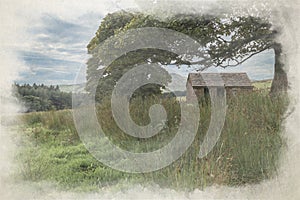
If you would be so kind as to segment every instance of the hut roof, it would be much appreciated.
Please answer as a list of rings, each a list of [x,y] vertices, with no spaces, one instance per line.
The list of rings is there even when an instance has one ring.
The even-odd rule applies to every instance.
[[[188,82],[189,80],[193,87],[194,86],[220,86],[235,87],[233,86],[240,87],[252,87],[251,81],[250,80],[246,73],[190,73],[188,77]]]

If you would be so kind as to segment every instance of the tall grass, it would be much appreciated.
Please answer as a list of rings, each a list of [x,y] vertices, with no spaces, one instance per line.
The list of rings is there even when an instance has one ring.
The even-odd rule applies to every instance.
[[[278,168],[278,161],[285,142],[281,134],[283,116],[287,107],[288,103],[285,97],[271,97],[260,91],[228,98],[227,102],[228,106],[225,124],[220,138],[213,150],[203,159],[198,159],[199,147],[210,123],[210,106],[204,103],[200,103],[200,126],[196,137],[193,143],[183,156],[167,167],[151,173],[137,174],[130,174],[121,172],[108,168],[92,157],[78,138],[70,110],[51,112],[26,114],[22,116],[25,125],[21,127],[27,141],[17,158],[20,162],[20,168],[19,175],[26,180],[39,181],[44,180],[53,181],[66,188],[71,189],[77,188],[92,190],[120,182],[158,183],[163,187],[187,189],[202,188],[213,184],[236,185],[259,182],[275,175]],[[155,103],[161,103],[166,108],[168,119],[160,134],[148,139],[140,139],[132,137],[122,132],[117,126],[113,119],[109,100],[97,106],[99,122],[107,136],[117,145],[124,149],[136,152],[146,152],[156,150],[167,144],[177,132],[181,116],[179,102],[174,99],[167,99],[153,98],[148,100],[136,99],[131,101],[130,110],[132,119],[139,125],[145,125],[149,123],[148,108]]]

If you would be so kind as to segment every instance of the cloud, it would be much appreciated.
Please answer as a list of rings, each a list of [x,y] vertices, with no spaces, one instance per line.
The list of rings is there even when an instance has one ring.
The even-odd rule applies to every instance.
[[[25,65],[26,70],[21,72],[19,82],[42,82],[47,83],[52,82],[67,84],[73,83],[79,68],[84,66],[88,58],[86,46],[95,34],[101,20],[106,13],[115,11],[121,8],[127,8],[134,7],[134,1],[118,2],[114,2],[107,0],[97,1],[99,0],[92,0],[81,2],[75,0],[63,1],[58,0],[46,1],[42,1],[26,0],[19,2],[13,0],[2,3],[7,7],[11,9],[18,18],[23,20],[22,24],[31,25],[22,27],[23,31],[23,43],[10,43],[21,62],[20,63]]]
[[[28,67],[28,69],[20,73],[21,78],[17,81],[20,83],[31,83],[29,84],[38,83],[51,84],[72,83],[76,76],[80,68],[84,66],[82,63],[78,62],[60,59],[53,58],[49,56],[40,53],[34,52],[24,51],[26,52],[19,52],[20,58],[24,60],[25,63]]]
[[[246,72],[251,80],[255,80],[272,79],[274,76],[274,67],[275,61],[274,54],[273,50],[267,50],[257,55],[256,55],[241,65],[236,67],[230,67],[226,69],[217,69],[221,72]]]
[[[11,130],[7,130],[0,125],[1,133],[1,150],[0,199],[103,199],[107,198],[112,199],[137,198],[154,197],[164,199],[178,198],[195,199],[212,199],[216,198],[237,199],[297,199],[299,196],[299,171],[300,167],[299,158],[299,111],[300,107],[298,103],[299,93],[299,72],[298,63],[300,62],[299,47],[295,49],[289,48],[294,44],[298,44],[300,35],[298,26],[299,6],[295,5],[297,1],[282,1],[282,6],[278,8],[286,10],[287,16],[286,18],[291,17],[291,23],[286,23],[286,28],[287,32],[294,32],[296,37],[292,37],[293,44],[289,42],[289,34],[285,35],[286,39],[285,48],[293,51],[288,56],[288,63],[291,69],[288,71],[291,82],[292,89],[291,93],[297,101],[297,105],[294,105],[295,111],[285,121],[285,133],[288,143],[288,152],[283,153],[285,158],[278,174],[280,176],[261,184],[242,187],[229,188],[216,186],[207,188],[204,191],[196,190],[190,194],[173,190],[162,189],[157,186],[153,190],[141,187],[130,188],[128,191],[117,191],[121,187],[114,188],[110,187],[104,189],[104,193],[94,194],[77,193],[71,194],[63,192],[59,192],[52,188],[48,188],[42,184],[35,184],[36,187],[32,187],[28,182],[12,185],[14,183],[9,175],[13,168],[12,164],[14,149],[17,147],[15,135]],[[86,1],[70,0],[66,1],[56,0],[47,1],[25,0],[20,1],[12,0],[2,0],[1,5],[0,19],[1,25],[0,38],[1,54],[1,69],[0,90],[1,100],[0,106],[1,114],[16,113],[16,106],[10,106],[13,101],[1,101],[5,98],[10,95],[10,87],[12,83],[17,77],[18,71],[23,71],[24,67],[20,63],[14,53],[15,47],[24,51],[32,51],[32,46],[28,49],[22,49],[23,46],[32,45],[34,41],[23,41],[27,36],[24,28],[29,27],[35,24],[34,16],[40,16],[46,12],[67,20],[74,20],[81,13],[98,8],[101,3],[95,4],[100,0],[90,1]],[[184,5],[189,5],[195,7],[195,3],[188,3],[184,1]],[[282,19],[279,14],[278,21]],[[238,1],[233,1],[239,6]],[[183,8],[177,6],[178,10]],[[277,1],[272,1],[271,4],[275,3]],[[19,14],[24,11],[26,14]],[[249,2],[254,5],[253,1]]]
[[[33,24],[27,30],[30,39],[26,47],[22,49],[22,59],[31,72],[37,74],[38,70],[50,67],[54,69],[49,71],[58,71],[57,67],[64,66],[67,68],[70,74],[76,74],[76,66],[84,66],[88,58],[86,46],[95,34],[102,19],[108,11],[104,7],[92,12],[87,11],[91,9],[88,5],[84,5],[83,11],[76,14],[72,12],[68,13],[69,16],[58,14],[52,9],[40,14]],[[272,70],[273,69],[271,52],[259,55],[251,59],[243,65],[235,68],[229,68],[225,70],[229,72],[246,71],[251,79],[255,80],[264,79],[268,79],[273,77]],[[190,67],[189,69],[182,67],[181,69],[167,68],[170,72],[177,73],[186,76],[187,73],[193,71]],[[22,73],[21,76],[22,82],[32,81],[31,74],[33,73]],[[53,76],[47,76],[48,79],[41,79],[47,82],[54,80],[59,84],[60,80],[56,79],[54,72]],[[61,80],[62,81],[72,83],[71,76],[67,76]],[[109,3],[106,1],[106,7],[109,7]],[[113,10],[120,5],[116,4]],[[97,3],[93,4],[97,7]],[[225,71],[221,69],[218,71]]]
[[[34,40],[27,48],[28,49],[19,51],[19,57],[29,69],[21,74],[21,79],[19,82],[24,83],[26,82],[31,83],[35,82],[40,83],[51,83],[56,82],[56,84],[66,83],[73,83],[79,68],[84,66],[88,58],[86,46],[92,37],[99,24],[98,24],[101,18],[101,13],[88,13],[77,18],[77,22],[69,22],[58,17],[47,14],[42,16],[40,22],[28,29],[28,32]],[[94,23],[86,23],[89,21]]]
[[[49,15],[44,15],[41,20],[41,24],[31,29],[30,31],[33,35],[37,35],[37,41],[41,42],[56,43],[62,43],[71,45],[81,43],[91,37],[93,32],[95,32],[93,25],[94,23],[84,24],[78,19],[77,23],[73,23],[63,20],[58,17]],[[91,21],[96,22],[100,21],[103,16],[101,14],[95,15],[90,15]]]
[[[61,19],[57,16],[43,15],[38,25],[31,27],[28,31],[32,37],[33,41],[29,49],[30,50],[35,51],[46,54],[50,56],[56,57],[67,58],[71,60],[83,63],[85,62],[86,55],[87,53],[86,46],[90,40],[94,35],[95,30],[97,30],[98,23],[96,26],[95,22],[100,21],[101,17],[101,14],[90,15],[90,21],[93,21],[94,23],[90,23],[86,25],[83,25],[82,21],[78,19],[77,23],[73,22],[69,22]]]
[[[42,66],[53,67],[61,65],[70,66],[77,66],[82,64],[80,62],[68,61],[70,60],[57,59],[50,57],[46,55],[35,52],[31,52],[25,51],[24,52],[20,52],[20,57],[24,60],[26,64],[33,68],[38,66]]]

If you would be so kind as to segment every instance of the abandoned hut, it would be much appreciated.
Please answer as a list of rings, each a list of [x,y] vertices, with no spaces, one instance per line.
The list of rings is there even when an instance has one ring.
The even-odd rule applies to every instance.
[[[192,95],[193,90],[199,99],[199,97],[205,97],[203,96],[209,95],[209,89],[216,89],[218,94],[219,89],[225,88],[226,94],[226,96],[234,95],[234,96],[242,92],[249,92],[253,90],[253,87],[249,78],[246,73],[191,73],[188,75],[187,86],[187,100],[191,100],[193,98]]]

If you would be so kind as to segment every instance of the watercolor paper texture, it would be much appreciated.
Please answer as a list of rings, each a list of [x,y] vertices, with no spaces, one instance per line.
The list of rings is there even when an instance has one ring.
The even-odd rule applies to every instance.
[[[299,49],[300,41],[299,25],[300,2],[296,0],[255,1],[243,0],[234,1],[216,0],[173,1],[169,0],[88,0],[84,1],[74,0],[53,0],[49,1],[29,0],[18,1],[14,0],[2,0],[0,4],[0,95],[1,99],[0,106],[1,125],[0,130],[0,199],[151,199],[293,199],[300,199],[300,163],[299,159],[300,147],[299,124],[300,120],[299,109],[300,53]],[[26,108],[23,102],[14,95],[13,84],[30,84],[59,85],[62,90],[72,91],[68,85],[77,84],[79,88],[74,89],[82,92],[89,72],[87,63],[93,55],[88,53],[87,46],[94,36],[106,15],[122,10],[154,16],[158,20],[164,21],[170,16],[202,14],[217,16],[235,15],[240,16],[267,17],[274,27],[281,31],[276,39],[282,46],[282,58],[289,85],[287,94],[290,100],[284,119],[281,123],[281,135],[286,144],[278,154],[279,158],[276,175],[258,182],[240,185],[221,184],[217,182],[206,187],[194,188],[186,192],[172,187],[161,187],[153,182],[143,185],[137,181],[137,184],[123,179],[107,185],[98,186],[98,190],[83,190],[79,192],[60,188],[55,181],[25,178],[21,179],[17,175],[23,165],[16,161],[16,156],[25,145],[34,145],[23,142],[23,137],[17,125],[22,123],[19,117]],[[94,134],[91,127],[99,127],[93,123],[92,119],[98,120],[94,108],[89,107],[90,101],[94,102],[97,95],[87,97],[87,93],[73,94],[73,104],[74,114],[69,116],[74,121],[79,137],[93,156],[115,170],[131,173],[145,173],[160,170],[180,158],[192,143],[194,134],[189,139],[179,136],[187,131],[196,134],[199,108],[192,102],[189,107],[183,103],[179,105],[184,117],[190,120],[178,124],[179,134],[173,141],[179,148],[175,151],[171,145],[150,155],[125,153],[113,146],[106,147],[109,141],[92,139],[86,135]],[[188,73],[197,72],[198,65],[189,67],[185,64],[179,68],[171,64],[163,66],[160,70],[149,68],[146,64],[129,71],[117,85],[111,103],[116,106],[112,114],[119,128],[133,137],[145,138],[154,136],[165,127],[159,123],[166,123],[167,112],[159,105],[152,106],[149,112],[151,123],[147,126],[141,126],[134,123],[126,106],[130,104],[128,99],[133,86],[138,88],[144,84],[155,83],[164,84],[163,74],[168,71],[176,81],[169,85],[169,91],[185,90]],[[143,43],[144,48],[158,47],[182,55],[197,48],[193,38],[185,39],[186,43],[173,48],[165,45],[186,37],[168,30],[158,29],[145,29],[110,38],[106,44],[99,44],[99,52],[108,56],[100,61],[104,64],[112,63],[107,52],[101,50],[103,46],[112,44],[120,39],[133,37],[136,41],[145,36],[149,41]],[[256,82],[269,81],[274,78],[275,52],[270,48],[254,56],[237,67],[219,68],[209,68],[204,72],[217,73],[236,73],[245,72],[251,81]],[[211,119],[210,135],[221,130],[226,122],[223,117],[230,114],[226,106],[226,97],[216,99],[211,91],[211,100],[218,103],[213,103],[212,116],[218,116],[216,120]],[[202,153],[208,150],[203,157],[207,156],[221,135],[216,134],[215,140],[203,144]],[[96,142],[103,142],[101,151],[111,151],[113,156],[108,159],[95,149]],[[137,46],[133,46],[127,49],[122,47],[114,49],[117,55],[135,50]],[[84,107],[78,106],[82,101],[83,96],[87,98]],[[50,171],[46,169],[40,171],[41,177]],[[82,116],[90,119],[82,122]],[[135,75],[140,77],[134,84]],[[242,134],[251,134],[251,129]],[[162,34],[157,38],[151,35]],[[86,108],[85,112],[81,112],[81,108]],[[163,77],[155,79],[154,75]],[[117,163],[112,157],[119,159]],[[159,158],[167,158],[162,162]],[[185,110],[192,108],[193,112]],[[104,73],[103,77],[110,75]],[[261,142],[259,137],[256,142]],[[133,161],[128,163],[126,159]],[[122,158],[124,162],[120,165]]]

